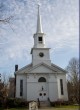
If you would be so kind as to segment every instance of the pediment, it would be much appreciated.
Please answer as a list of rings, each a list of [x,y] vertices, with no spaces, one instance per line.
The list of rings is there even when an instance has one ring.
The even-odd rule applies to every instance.
[[[58,66],[54,64],[50,64],[52,65],[50,66],[44,63],[41,63],[35,66],[32,66],[32,64],[30,64],[22,68],[15,72],[15,74],[19,74],[30,73],[66,73],[66,71]]]
[[[43,63],[40,64],[35,66],[29,70],[27,71],[30,73],[56,73],[58,71],[52,70],[54,69],[50,66]]]

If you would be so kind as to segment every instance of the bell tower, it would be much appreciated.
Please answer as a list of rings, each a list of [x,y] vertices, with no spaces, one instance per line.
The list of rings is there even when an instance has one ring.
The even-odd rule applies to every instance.
[[[43,62],[43,63],[47,63],[46,64],[51,66],[50,56],[49,53],[49,49],[51,48],[46,48],[45,43],[45,34],[43,33],[41,20],[40,9],[40,5],[38,5],[38,9],[37,20],[37,27],[36,32],[33,37],[34,39],[34,45],[32,49],[31,48],[32,59],[32,63],[34,67],[36,65]]]

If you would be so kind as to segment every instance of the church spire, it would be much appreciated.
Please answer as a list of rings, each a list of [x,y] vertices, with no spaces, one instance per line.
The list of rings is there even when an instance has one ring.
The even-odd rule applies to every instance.
[[[33,37],[34,37],[34,48],[45,48],[45,39],[44,35],[45,35],[42,30],[41,18],[40,11],[40,5],[38,5],[38,9],[37,22],[37,28],[36,32]]]
[[[37,29],[36,33],[43,33],[41,21],[40,9],[40,5],[38,3],[38,10],[37,23]]]

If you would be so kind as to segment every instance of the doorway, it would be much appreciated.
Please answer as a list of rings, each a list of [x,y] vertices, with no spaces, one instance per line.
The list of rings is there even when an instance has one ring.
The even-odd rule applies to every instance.
[[[41,76],[38,80],[39,86],[38,96],[40,101],[46,101],[48,97],[48,92],[47,89],[48,91],[48,86],[46,80],[46,78],[42,77]]]

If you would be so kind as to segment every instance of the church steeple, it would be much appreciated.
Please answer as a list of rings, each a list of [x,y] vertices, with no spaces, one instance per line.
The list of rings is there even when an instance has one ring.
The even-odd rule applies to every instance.
[[[34,35],[34,48],[44,48],[45,46],[45,39],[44,34],[42,28],[41,18],[40,11],[40,5],[38,5],[38,9],[37,20],[37,29],[35,34]]]
[[[37,22],[37,29],[36,33],[43,33],[41,21],[40,9],[40,5],[38,3],[38,9]]]
[[[45,36],[44,35],[46,34],[43,33],[41,21],[40,9],[40,5],[38,5],[38,9],[37,20],[37,24],[36,28],[37,26],[36,32],[33,37],[34,39],[34,45],[32,49],[31,48],[32,60],[32,65],[34,66],[41,63],[44,63],[50,66],[51,66],[51,62],[50,58],[49,51],[50,48],[46,48],[45,43]]]

